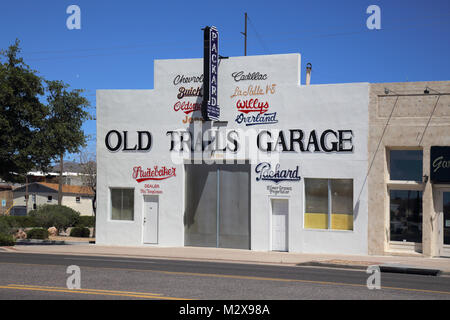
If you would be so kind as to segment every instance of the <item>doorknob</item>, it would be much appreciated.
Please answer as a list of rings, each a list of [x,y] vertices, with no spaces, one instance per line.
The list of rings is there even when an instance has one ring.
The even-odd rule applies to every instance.
[[[146,223],[146,218],[144,218],[144,223]]]

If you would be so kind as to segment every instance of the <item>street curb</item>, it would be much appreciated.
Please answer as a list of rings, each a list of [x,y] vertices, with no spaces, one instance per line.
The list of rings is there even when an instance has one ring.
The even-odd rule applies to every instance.
[[[438,269],[434,269],[411,266],[403,265],[383,264],[385,265],[379,265],[380,270],[381,272],[392,273],[414,274],[420,275],[437,276],[438,276],[444,273],[442,271]]]
[[[366,270],[367,268],[367,266],[355,265],[338,264],[326,263],[311,261],[309,262],[305,262],[297,264],[295,265],[298,266],[302,266],[321,267],[337,268],[344,269],[349,269]]]
[[[431,276],[450,275],[450,272],[444,272],[438,269],[425,268],[412,266],[401,265],[387,264],[382,264],[382,265],[374,263],[373,266],[377,266],[380,268],[380,272],[391,273],[414,274]],[[369,266],[354,265],[325,263],[312,261],[312,262],[299,263],[297,266],[327,267],[332,268],[366,270]]]
[[[343,269],[349,269],[365,271],[370,266],[378,266],[381,272],[390,273],[398,273],[437,276],[444,275],[449,276],[450,272],[436,269],[402,265],[396,264],[380,264],[380,262],[375,262],[369,265],[347,264],[330,263],[315,261],[302,262],[300,263],[281,261],[258,261],[242,259],[226,259],[214,257],[196,257],[180,256],[176,257],[172,256],[150,256],[152,255],[147,256],[128,254],[102,253],[87,253],[49,252],[42,251],[38,252],[23,252],[19,251],[12,251],[18,253],[45,254],[87,256],[118,257],[127,258],[144,259],[181,260],[190,261],[199,261],[225,263],[273,265],[307,267],[317,267]],[[52,241],[47,241],[45,244],[41,239],[38,243],[36,239],[31,243],[20,244],[20,246],[35,245],[55,245]],[[78,242],[74,243],[70,243],[62,241],[59,241],[60,243],[56,245],[90,245],[87,243]],[[9,250],[5,250],[2,252],[12,252]]]

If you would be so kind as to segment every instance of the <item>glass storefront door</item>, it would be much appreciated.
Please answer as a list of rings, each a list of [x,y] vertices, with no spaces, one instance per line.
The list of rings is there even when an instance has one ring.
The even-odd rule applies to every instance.
[[[444,246],[450,246],[450,191],[445,192],[444,190],[443,195],[443,242]]]

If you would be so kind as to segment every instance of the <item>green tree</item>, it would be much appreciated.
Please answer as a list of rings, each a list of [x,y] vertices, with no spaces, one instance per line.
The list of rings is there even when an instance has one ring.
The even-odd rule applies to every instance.
[[[68,90],[69,86],[61,81],[46,81],[27,65],[19,55],[20,51],[18,39],[7,50],[0,50],[0,178],[9,181],[24,181],[27,173],[34,168],[41,169],[45,173],[53,160],[60,157],[60,189],[58,203],[61,204],[62,194],[63,153],[78,153],[80,148],[86,144],[86,137],[81,128],[84,121],[90,118],[90,114],[83,109],[89,105],[86,98],[81,96],[83,90]],[[40,100],[45,100],[46,94],[48,106]]]
[[[36,210],[30,211],[30,215],[35,220],[37,225],[47,229],[51,227],[56,227],[58,231],[62,231],[69,227],[73,227],[78,223],[80,218],[80,214],[76,211],[66,206],[54,205],[45,204],[41,206]]]
[[[58,204],[61,205],[62,201],[62,186],[63,158],[65,153],[76,153],[80,152],[80,148],[86,145],[87,138],[82,129],[82,125],[85,120],[90,119],[89,113],[85,110],[89,105],[88,100],[81,95],[83,90],[77,89],[70,91],[68,90],[69,86],[61,81],[46,81],[48,90],[48,96],[47,98],[49,110],[49,116],[46,122],[46,129],[48,141],[52,144],[54,153],[60,157],[60,173],[58,199]]]
[[[45,93],[42,78],[38,76],[36,71],[30,69],[18,55],[20,51],[18,39],[8,49],[0,51],[0,175],[2,179],[9,181],[23,181],[24,175],[33,168],[39,168],[43,169],[48,167],[52,158],[46,146],[46,140],[45,133],[42,129],[48,114],[48,108],[39,100]]]

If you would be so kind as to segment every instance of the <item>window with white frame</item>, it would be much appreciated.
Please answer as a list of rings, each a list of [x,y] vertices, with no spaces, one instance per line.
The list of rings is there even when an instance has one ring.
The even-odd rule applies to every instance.
[[[389,211],[390,219],[389,217],[390,241],[396,241],[422,243],[422,201],[423,187],[422,183],[423,177],[423,150],[389,150]]]
[[[134,221],[134,189],[129,189],[111,188],[111,220],[121,220]]]
[[[305,178],[305,204],[304,227],[310,229],[350,230],[353,230],[353,179],[323,179]]]

